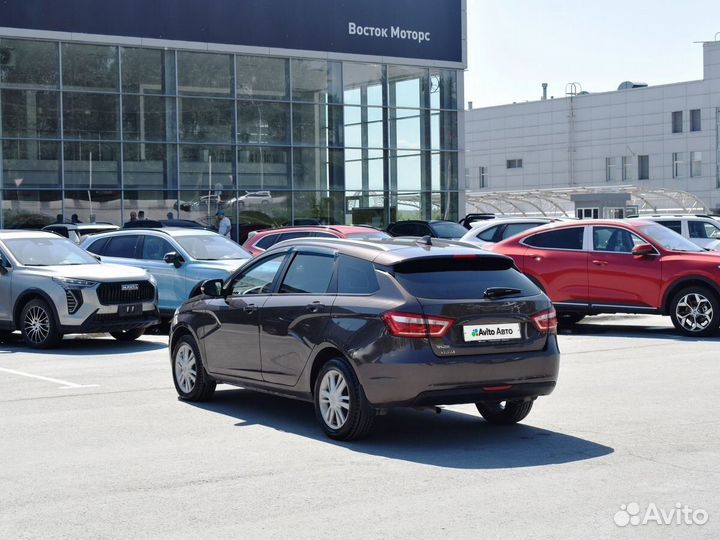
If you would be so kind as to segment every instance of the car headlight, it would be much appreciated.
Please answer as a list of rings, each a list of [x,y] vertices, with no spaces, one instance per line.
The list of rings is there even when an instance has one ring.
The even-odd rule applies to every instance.
[[[75,278],[58,277],[54,277],[53,280],[54,281],[62,286],[62,287],[67,288],[81,289],[90,288],[96,286],[99,282],[87,280]]]
[[[171,322],[171,327],[177,326],[176,325],[178,321],[178,317],[180,310],[180,308],[177,308],[174,312]]]
[[[152,274],[148,273],[148,280],[151,284],[155,285],[157,284],[157,280],[156,279]]]

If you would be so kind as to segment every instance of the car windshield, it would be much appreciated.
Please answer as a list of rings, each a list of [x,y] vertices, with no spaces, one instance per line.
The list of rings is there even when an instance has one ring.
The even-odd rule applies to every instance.
[[[369,231],[367,232],[350,233],[345,236],[349,239],[357,239],[378,240],[391,238],[390,234],[380,231]]]
[[[450,239],[461,239],[468,231],[460,224],[452,222],[438,222],[430,224],[438,238]]]
[[[11,239],[5,240],[5,245],[19,263],[25,266],[60,266],[90,264],[100,264],[95,258],[73,243],[63,238],[28,238],[24,239]]]
[[[181,246],[193,259],[200,260],[218,260],[247,259],[252,256],[236,243],[221,236],[207,234],[209,235],[181,236],[174,238]]]
[[[670,251],[691,252],[702,252],[704,249],[696,245],[670,229],[661,225],[656,224],[638,225],[639,230],[665,249]]]

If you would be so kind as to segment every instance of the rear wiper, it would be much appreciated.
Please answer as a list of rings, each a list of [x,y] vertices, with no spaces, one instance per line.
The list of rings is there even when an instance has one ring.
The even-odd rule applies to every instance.
[[[507,287],[491,287],[486,289],[484,293],[484,297],[492,299],[501,297],[506,296],[510,296],[519,294],[522,292],[520,289]]]

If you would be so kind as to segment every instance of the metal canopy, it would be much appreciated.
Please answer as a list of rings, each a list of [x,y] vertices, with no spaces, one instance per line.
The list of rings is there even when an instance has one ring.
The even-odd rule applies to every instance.
[[[523,191],[469,191],[465,192],[466,209],[467,213],[488,212],[512,216],[560,216],[575,217],[575,204],[572,200],[572,195],[589,194],[597,194],[628,193],[631,198],[629,204],[638,207],[640,214],[686,213],[691,214],[708,213],[708,207],[696,196],[690,193],[677,190],[640,188],[635,186],[599,186],[593,187],[542,189]]]

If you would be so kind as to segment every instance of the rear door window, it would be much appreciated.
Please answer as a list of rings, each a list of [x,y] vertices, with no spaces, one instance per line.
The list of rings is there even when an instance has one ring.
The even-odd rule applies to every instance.
[[[380,289],[375,272],[375,269],[372,263],[352,257],[341,255],[338,262],[338,294],[372,294]]]
[[[682,234],[682,226],[681,221],[677,220],[678,221],[668,221],[662,220],[664,221],[657,221],[657,223],[679,234]]]
[[[541,225],[540,223],[517,223],[513,224],[507,224],[502,234],[502,239],[506,239],[521,233],[529,229],[537,227]]]
[[[570,227],[536,234],[531,236],[523,241],[526,245],[538,248],[551,249],[574,250],[582,250],[583,246],[584,227]]]
[[[540,290],[525,276],[513,268],[512,262],[496,257],[479,257],[475,259],[457,259],[451,258],[411,260],[396,266],[394,273],[396,279],[407,292],[419,298],[438,299],[482,299],[487,289],[491,287],[505,287],[519,289],[522,296],[531,296],[540,294]]]
[[[136,246],[140,237],[137,235],[124,235],[111,238],[104,250],[103,255],[107,257],[124,258],[132,259],[136,258]]]
[[[277,242],[279,235],[275,234],[271,234],[264,237],[255,243],[255,247],[265,250],[269,249],[273,245]]]
[[[292,261],[280,288],[280,293],[289,294],[326,294],[329,289],[333,274],[335,258],[329,255],[311,254],[299,253]]]
[[[104,249],[108,242],[109,238],[101,238],[89,244],[86,250],[97,255],[104,255]]]

